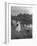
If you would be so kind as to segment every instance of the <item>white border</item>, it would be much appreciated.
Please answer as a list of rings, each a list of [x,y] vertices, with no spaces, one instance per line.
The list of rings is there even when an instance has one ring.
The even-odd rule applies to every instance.
[[[29,5],[24,4],[26,5],[16,4],[18,3],[14,4],[13,3],[11,4],[8,3],[8,8],[7,6],[8,10],[7,8],[8,15],[7,13],[8,17],[8,29],[7,33],[8,33],[7,37],[8,37],[7,41],[11,43],[14,43],[14,41],[17,42],[23,42],[23,41],[25,42],[30,41],[28,42],[35,40],[37,40],[36,28],[36,15],[35,17],[36,13],[36,6],[32,5],[27,4]],[[33,38],[31,39],[27,39],[15,40],[11,40],[11,34],[10,36],[11,32],[11,24],[10,26],[11,22],[11,6],[23,6],[28,7],[32,7],[33,16],[32,20],[33,18],[33,30],[32,28],[33,34]]]

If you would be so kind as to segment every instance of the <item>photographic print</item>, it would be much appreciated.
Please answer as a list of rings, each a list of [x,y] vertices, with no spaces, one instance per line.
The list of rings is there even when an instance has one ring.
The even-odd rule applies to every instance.
[[[37,14],[36,9],[37,11],[36,7],[37,8],[35,5],[36,4],[31,4],[19,3],[13,3],[9,2],[7,3],[6,1],[5,6],[5,43],[9,43],[9,45],[17,45],[15,46],[20,45],[18,46],[23,45],[29,45],[30,46],[31,43],[31,46],[34,45],[36,45],[37,35],[37,29],[36,31],[37,27],[36,29],[37,20],[36,18],[37,18],[36,12]]]
[[[14,39],[31,39],[32,37],[32,8],[31,7],[19,6],[11,6],[11,40]]]

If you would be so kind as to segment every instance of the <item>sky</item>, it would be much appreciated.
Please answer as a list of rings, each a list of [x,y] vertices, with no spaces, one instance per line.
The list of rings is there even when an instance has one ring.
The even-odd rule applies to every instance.
[[[17,14],[21,13],[24,14],[22,13],[28,14],[26,13],[31,14],[32,14],[32,8],[26,7],[24,7],[20,6],[22,7],[18,6],[11,6],[11,15],[16,16],[17,16]]]

